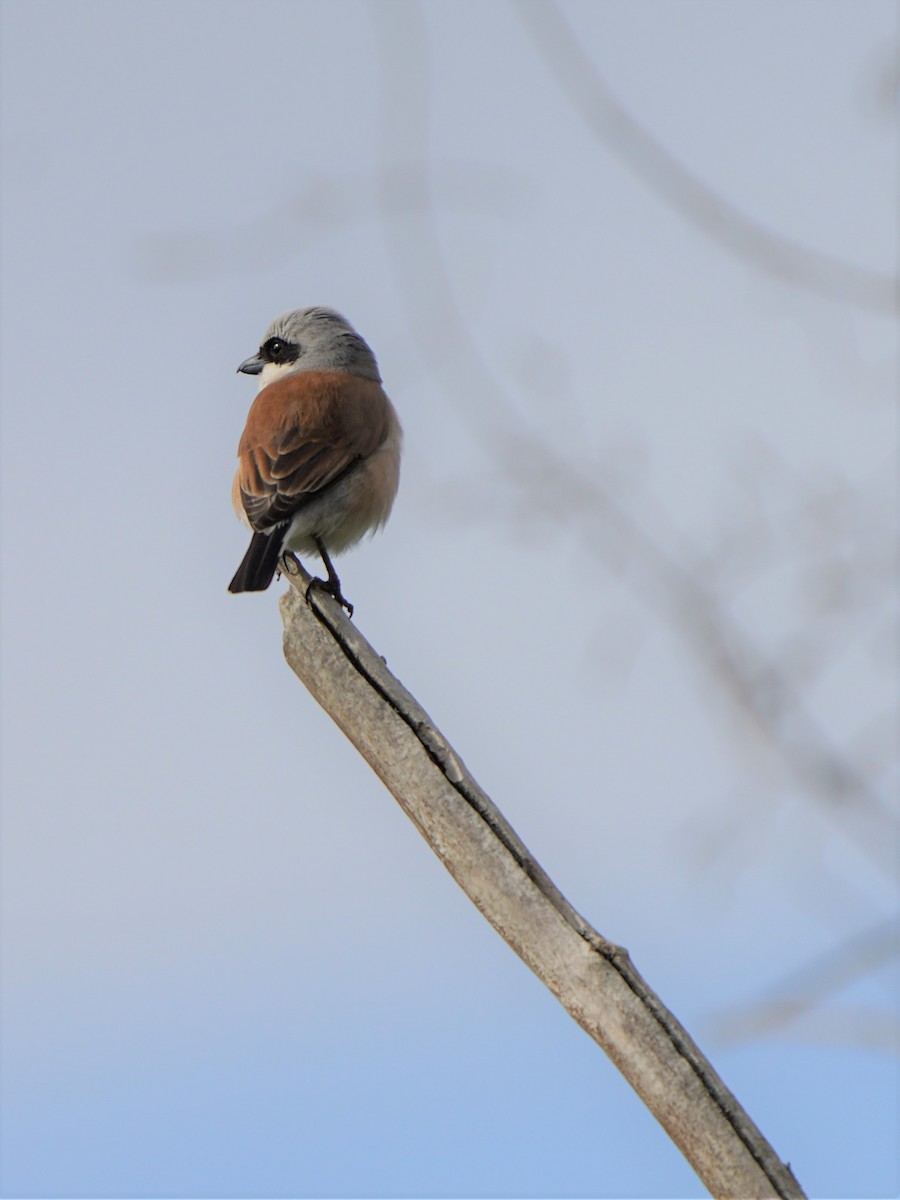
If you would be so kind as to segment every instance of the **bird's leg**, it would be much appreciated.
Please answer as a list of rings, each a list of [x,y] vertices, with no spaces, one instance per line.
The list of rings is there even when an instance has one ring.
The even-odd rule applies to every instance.
[[[320,538],[314,535],[313,539],[328,576],[327,581],[315,578],[310,582],[310,588],[314,585],[318,585],[331,594],[336,601],[347,611],[349,617],[352,617],[354,609],[352,604],[346,600],[341,591],[340,581],[331,561],[324,544]]]

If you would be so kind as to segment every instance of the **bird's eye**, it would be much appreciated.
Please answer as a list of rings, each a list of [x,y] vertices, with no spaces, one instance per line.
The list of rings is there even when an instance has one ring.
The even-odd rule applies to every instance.
[[[261,356],[268,362],[279,364],[291,362],[298,358],[299,349],[296,345],[277,337],[272,337],[265,342],[260,351]]]

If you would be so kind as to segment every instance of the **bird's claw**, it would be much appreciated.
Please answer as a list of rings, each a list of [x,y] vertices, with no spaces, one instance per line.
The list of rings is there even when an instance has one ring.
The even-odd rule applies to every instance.
[[[346,610],[348,617],[353,618],[354,606],[344,597],[340,589],[340,584],[338,578],[324,580],[318,577],[313,577],[308,584],[305,595],[307,604],[311,604],[310,595],[314,587],[323,590],[333,597],[342,608]]]

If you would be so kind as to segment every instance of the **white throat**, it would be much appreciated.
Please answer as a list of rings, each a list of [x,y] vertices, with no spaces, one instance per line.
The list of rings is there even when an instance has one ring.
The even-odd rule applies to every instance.
[[[291,373],[296,370],[296,362],[280,363],[282,364],[267,362],[258,376],[258,390],[261,390],[286,375]]]

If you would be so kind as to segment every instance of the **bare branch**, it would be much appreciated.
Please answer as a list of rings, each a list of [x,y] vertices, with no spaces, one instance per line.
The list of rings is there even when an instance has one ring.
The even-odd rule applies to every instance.
[[[603,938],[572,908],[480,787],[435,725],[331,599],[314,590],[306,601],[309,576],[299,565],[288,575],[291,588],[280,601],[285,628],[284,651],[289,665],[378,774],[459,885],[499,933],[612,1060],[671,1137],[713,1195],[724,1197],[800,1197],[804,1195],[789,1167],[783,1164],[686,1032],[636,971],[626,951]]]

